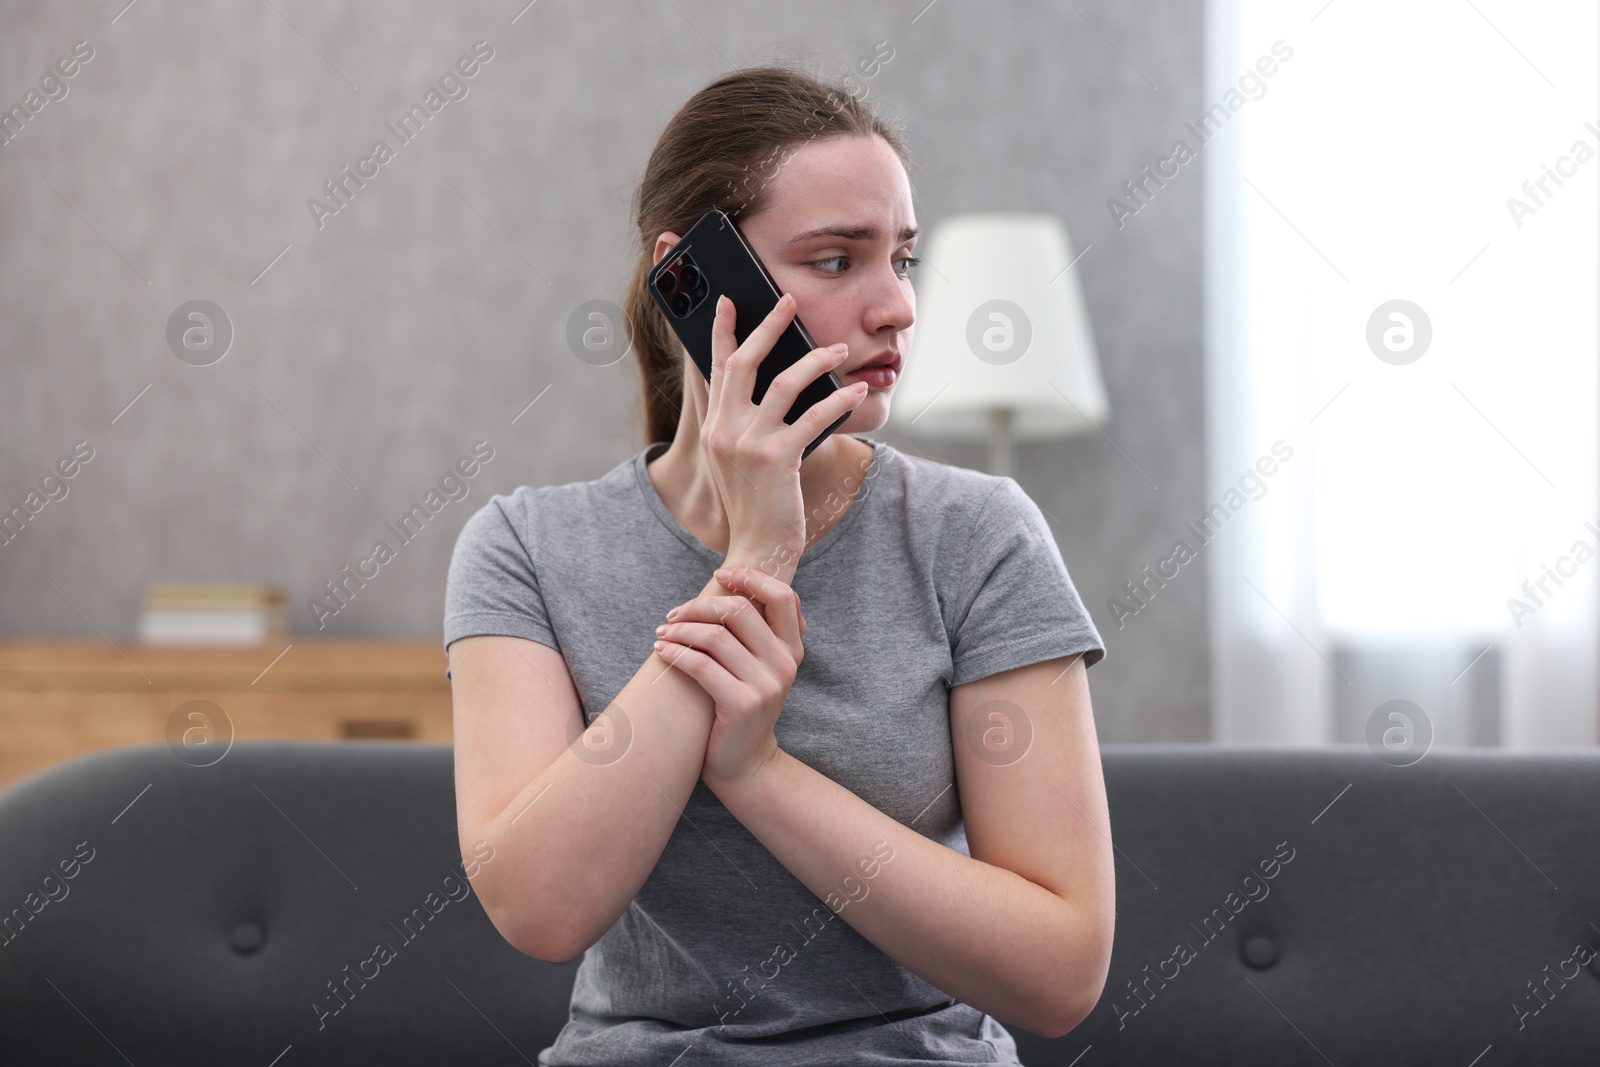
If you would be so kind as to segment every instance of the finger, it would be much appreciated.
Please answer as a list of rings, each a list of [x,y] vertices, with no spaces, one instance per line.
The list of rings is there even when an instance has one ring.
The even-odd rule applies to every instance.
[[[667,623],[695,622],[725,627],[755,652],[760,653],[764,640],[776,640],[765,617],[765,606],[736,590],[732,595],[698,597],[678,607]]]
[[[699,597],[681,606],[667,625],[686,622],[712,625],[727,632],[755,660],[776,662],[776,658],[785,655],[795,659],[793,650],[799,639],[782,637],[775,631],[769,615],[774,609],[743,595]],[[752,678],[741,660],[731,662],[724,659],[724,666],[734,667],[736,662],[741,669],[734,669],[734,673],[748,682]],[[791,632],[792,627],[780,626],[784,633]]]
[[[708,399],[704,422],[709,423],[718,417],[727,374],[725,368],[727,360],[736,348],[734,325],[736,312],[731,300],[720,294],[716,302],[711,331],[712,345],[712,370],[708,382]]]
[[[752,568],[736,567],[729,569],[728,586],[736,592],[748,593],[752,600],[763,608],[762,615],[778,638],[791,645],[798,643],[801,635],[801,622],[798,596],[791,586]]]
[[[706,623],[683,624],[674,622],[656,639],[693,652],[716,667],[726,678],[730,686],[755,686],[767,669],[735,636],[722,626]],[[725,704],[735,704],[735,695],[731,689],[715,695]],[[685,658],[685,664],[693,668],[699,661]],[[701,664],[698,669],[706,671],[705,665]]]
[[[710,411],[714,411],[717,397],[719,396],[725,375],[723,371],[727,360],[737,347],[735,331],[736,309],[726,296],[720,295],[716,301],[712,327],[712,374],[709,383]]]
[[[738,683],[713,659],[697,649],[664,639],[658,639],[655,648],[658,655],[672,667],[685,673],[701,686],[717,703],[725,706],[732,705],[736,700]]]
[[[788,447],[798,452],[841,415],[855,408],[865,399],[869,391],[867,383],[857,382],[834,391],[827,397],[808,408],[794,423],[777,435],[791,441]]]
[[[758,407],[774,416],[772,421],[780,423],[801,392],[813,382],[838,366],[848,357],[848,347],[841,342],[839,345],[814,349],[774,378]]]
[[[751,332],[742,344],[725,360],[724,371],[728,379],[727,386],[734,392],[727,394],[749,401],[753,398],[757,368],[770,352],[777,339],[788,326],[795,314],[795,301],[792,295],[784,294],[773,309]],[[733,333],[731,320],[727,332]]]

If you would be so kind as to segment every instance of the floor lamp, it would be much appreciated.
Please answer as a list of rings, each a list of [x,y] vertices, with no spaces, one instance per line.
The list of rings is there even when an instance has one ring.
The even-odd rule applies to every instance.
[[[1109,410],[1077,271],[1072,269],[1066,228],[1055,216],[1037,213],[989,212],[953,216],[935,225],[922,247],[913,343],[891,408],[890,425],[911,434],[990,442],[990,474],[1010,476],[1015,441],[1069,436],[1096,429],[1108,419]]]

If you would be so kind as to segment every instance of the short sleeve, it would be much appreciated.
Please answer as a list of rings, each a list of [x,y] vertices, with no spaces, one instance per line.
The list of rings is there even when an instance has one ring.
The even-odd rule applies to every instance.
[[[522,516],[525,490],[512,496],[495,495],[468,519],[457,538],[448,571],[443,626],[445,648],[462,637],[489,634],[522,637],[561,650],[548,618],[526,534],[525,522],[513,520]]]
[[[1105,657],[1104,645],[1069,576],[1053,534],[1039,508],[1014,479],[1005,477],[992,490],[976,516],[967,549],[951,627],[952,686],[1044,660],[1081,653],[1086,669]]]

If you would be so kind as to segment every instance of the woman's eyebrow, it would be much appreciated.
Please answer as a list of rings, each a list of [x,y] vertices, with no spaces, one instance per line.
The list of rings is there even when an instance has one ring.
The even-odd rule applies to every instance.
[[[788,243],[792,245],[816,238],[827,236],[837,237],[849,240],[874,240],[879,236],[880,230],[875,225],[857,225],[832,224],[807,231],[791,239]],[[916,237],[921,230],[917,227],[904,227],[899,232],[900,243],[905,243]]]

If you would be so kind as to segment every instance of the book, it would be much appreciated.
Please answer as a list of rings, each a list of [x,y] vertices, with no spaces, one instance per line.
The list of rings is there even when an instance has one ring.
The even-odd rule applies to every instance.
[[[222,645],[257,645],[287,637],[288,630],[283,593],[275,586],[255,584],[219,584],[167,583],[148,586],[138,626],[139,640],[152,644]]]

